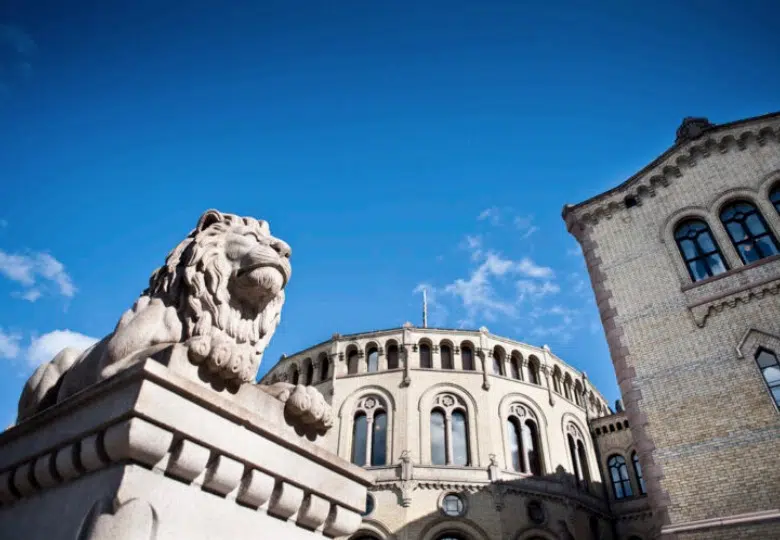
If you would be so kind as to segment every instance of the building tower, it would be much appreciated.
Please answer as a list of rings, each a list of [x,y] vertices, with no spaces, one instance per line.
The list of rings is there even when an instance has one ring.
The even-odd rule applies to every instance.
[[[704,118],[686,118],[678,129],[675,143],[655,160],[619,186],[576,205],[563,207],[563,219],[582,247],[653,510],[664,538],[780,538],[780,336],[780,112],[715,126]]]

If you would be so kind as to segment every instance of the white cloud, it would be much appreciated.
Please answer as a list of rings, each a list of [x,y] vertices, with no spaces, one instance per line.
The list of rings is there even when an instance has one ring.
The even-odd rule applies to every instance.
[[[39,289],[35,288],[31,288],[26,291],[22,292],[15,291],[11,293],[13,297],[19,298],[33,303],[39,299],[42,295],[42,293]]]
[[[43,252],[33,252],[25,255],[13,254],[0,250],[0,273],[9,279],[20,284],[28,289],[16,296],[33,302],[41,296],[42,292],[40,287],[36,287],[41,281],[53,284],[60,295],[71,299],[75,294],[76,289],[71,278],[65,270],[64,265],[50,254]]]
[[[516,228],[521,231],[521,239],[526,239],[535,233],[538,232],[539,228],[533,224],[533,215],[529,216],[516,216],[513,221]]]
[[[91,346],[99,341],[98,339],[66,329],[64,330],[56,330],[32,339],[31,343],[27,351],[27,361],[31,367],[36,367],[42,363],[50,361],[60,352],[65,348],[69,347],[80,350],[84,350]]]
[[[492,225],[499,225],[501,221],[501,212],[499,208],[494,206],[489,208],[485,209],[478,215],[477,220],[480,221],[488,220]]]
[[[22,335],[15,333],[7,333],[0,327],[0,358],[5,359],[14,359],[18,357],[21,350],[21,344]]]
[[[547,278],[551,277],[555,274],[552,269],[548,267],[539,266],[526,256],[516,264],[519,272],[530,277],[541,278]]]
[[[470,252],[471,254],[471,260],[475,261],[480,259],[482,256],[482,237],[478,235],[467,235],[461,243],[460,248]]]
[[[516,284],[519,300],[522,301],[527,297],[536,299],[560,292],[560,287],[556,284],[550,281],[545,281],[540,284],[534,281],[524,279],[516,281]]]

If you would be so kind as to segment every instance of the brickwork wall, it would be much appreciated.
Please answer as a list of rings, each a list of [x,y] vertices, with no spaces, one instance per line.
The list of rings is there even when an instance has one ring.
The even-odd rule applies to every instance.
[[[718,219],[720,205],[732,197],[747,198],[757,205],[776,236],[780,237],[780,217],[767,199],[767,190],[780,176],[780,147],[775,134],[780,128],[777,117],[714,134],[684,145],[636,181],[655,190],[627,187],[624,193],[612,193],[569,212],[566,222],[583,247],[636,447],[639,452],[655,513],[666,525],[780,508],[780,470],[777,451],[780,434],[780,415],[760,375],[751,352],[741,359],[736,347],[751,328],[776,337],[780,332],[780,259],[774,257],[749,266],[743,265]],[[730,267],[729,274],[692,285],[672,237],[673,225],[685,216],[702,216],[707,220]],[[641,204],[627,208],[620,199],[632,190]],[[766,525],[773,535],[780,538],[780,525]],[[742,533],[738,526],[724,537],[735,538]],[[647,178],[663,178],[653,184]]]

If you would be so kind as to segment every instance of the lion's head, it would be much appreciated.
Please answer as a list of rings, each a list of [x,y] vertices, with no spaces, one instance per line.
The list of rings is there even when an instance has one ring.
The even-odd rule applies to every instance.
[[[285,242],[271,236],[267,221],[209,210],[202,215],[195,229],[168,255],[165,265],[154,272],[145,295],[162,299],[165,303],[176,307],[183,324],[182,341],[188,343],[191,359],[196,362],[206,362],[207,367],[227,380],[254,381],[262,354],[277,326],[284,301],[284,288],[291,277],[290,248]]]

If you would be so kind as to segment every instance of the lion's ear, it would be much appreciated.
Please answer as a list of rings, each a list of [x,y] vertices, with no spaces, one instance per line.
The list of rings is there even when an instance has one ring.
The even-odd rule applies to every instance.
[[[224,219],[223,215],[217,210],[210,209],[205,212],[200,218],[198,223],[195,229],[199,232],[204,230],[213,224],[223,221]]]

